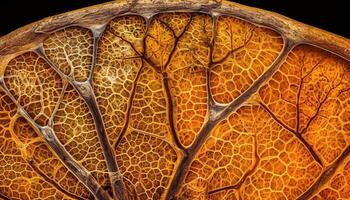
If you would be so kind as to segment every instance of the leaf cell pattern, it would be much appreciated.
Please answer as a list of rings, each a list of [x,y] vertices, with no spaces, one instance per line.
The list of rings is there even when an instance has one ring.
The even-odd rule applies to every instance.
[[[88,79],[90,69],[92,62],[93,40],[92,32],[89,30],[76,27],[70,27],[54,33],[47,38],[43,43],[43,47],[46,55],[65,75],[70,76],[75,80],[80,82],[85,81]]]
[[[7,199],[202,199],[212,200],[231,199],[350,199],[350,61],[345,57],[324,47],[301,42],[268,23],[254,23],[247,17],[230,15],[228,11],[214,6],[221,3],[209,1],[197,10],[185,11],[177,7],[167,11],[161,9],[152,13],[128,12],[110,17],[106,24],[89,24],[83,20],[88,14],[77,20],[75,25],[52,29],[39,41],[5,57],[1,63],[0,100],[0,198]],[[134,6],[151,4],[147,1],[136,1]]]
[[[108,172],[103,153],[99,140],[97,136],[96,129],[94,122],[87,106],[74,88],[69,85],[65,91],[53,119],[53,129],[55,132],[58,139],[76,161],[90,171],[97,180],[102,186],[107,186],[109,181]]]
[[[1,129],[0,127],[1,143],[0,159],[1,167],[0,178],[1,182],[0,189],[2,195],[12,199],[87,199],[91,198],[91,194],[57,158],[45,142],[30,125],[25,119],[18,114],[16,106],[12,100],[2,90],[0,93],[1,97],[0,101],[1,109]]]
[[[145,31],[145,20],[139,16],[126,16],[114,19],[108,26],[100,39],[96,64],[93,74],[94,89],[96,97],[105,125],[108,136],[112,145],[115,145],[121,134],[121,132],[126,123],[128,105],[130,104],[131,94],[134,86],[133,84],[142,65],[142,60],[139,56],[139,51],[143,51],[142,41]]]
[[[283,47],[283,42],[280,35],[273,31],[263,27],[257,27],[247,22],[230,17],[220,17],[217,24],[216,34],[212,60],[211,81],[211,88],[214,99],[219,103],[229,103],[240,95],[260,76],[267,70],[276,59]]]
[[[41,125],[45,125],[48,123],[49,119],[53,112],[63,87],[63,81],[55,71],[49,65],[43,58],[39,57],[36,53],[30,52],[17,56],[16,58],[12,59],[5,71],[4,77],[4,81],[11,93],[17,101],[28,113],[34,121]]]

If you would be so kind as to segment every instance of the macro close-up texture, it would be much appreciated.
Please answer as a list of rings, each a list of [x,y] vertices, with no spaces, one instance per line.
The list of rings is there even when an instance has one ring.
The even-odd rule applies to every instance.
[[[116,199],[123,200],[140,199],[199,200],[300,199],[350,199],[350,40],[326,31],[293,20],[279,14],[226,1],[204,0],[172,1],[137,0],[132,2],[124,0],[93,6],[46,18],[18,29],[0,38],[0,199]]]

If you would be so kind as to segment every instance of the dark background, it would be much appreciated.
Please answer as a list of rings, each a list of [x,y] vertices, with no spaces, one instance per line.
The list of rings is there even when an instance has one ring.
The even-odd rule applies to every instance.
[[[348,2],[344,0],[331,0],[326,1],[306,0],[301,1],[297,0],[292,1],[280,0],[233,0],[236,2],[246,5],[260,8],[276,12],[305,23],[311,25],[321,28],[348,38],[350,38],[350,10],[348,6]],[[43,18],[46,17],[76,9],[109,1],[107,0],[27,0],[23,1],[7,0],[0,0],[0,36],[8,33],[20,27]]]

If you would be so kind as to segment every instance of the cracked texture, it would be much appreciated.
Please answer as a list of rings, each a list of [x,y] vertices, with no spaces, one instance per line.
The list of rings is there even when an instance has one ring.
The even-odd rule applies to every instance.
[[[194,18],[190,21],[186,31],[178,41],[166,71],[168,73],[170,90],[173,96],[174,112],[174,122],[176,131],[180,141],[184,146],[188,146],[193,142],[206,119],[207,115],[207,102],[206,69],[208,68],[209,58],[209,45],[212,35],[212,19],[207,15],[201,14],[197,14],[191,17]]]
[[[34,48],[6,57],[0,95],[0,197],[12,199],[92,199],[98,193],[87,189],[95,180],[98,187],[108,197],[115,198],[114,187],[128,198],[151,199],[206,199],[210,200],[233,199],[350,199],[350,135],[350,62],[334,53],[312,45],[300,44],[289,48],[290,40],[272,27],[258,25],[230,15],[213,16],[206,12],[186,12],[181,9],[173,12],[157,12],[145,19],[142,15],[126,13],[115,17],[104,26],[83,26],[97,28],[93,30],[74,25],[50,32],[43,39],[39,49]],[[87,172],[81,175],[91,177],[90,181],[80,183],[71,165],[63,157],[69,158]],[[56,155],[53,140],[63,147],[62,155]],[[43,131],[52,128],[53,138]],[[111,163],[115,160],[117,166],[111,172]],[[215,1],[209,1],[210,6],[217,5]],[[145,0],[160,5],[164,3]]]
[[[58,159],[45,143],[43,139],[37,134],[25,119],[16,114],[16,106],[4,92],[0,91],[1,122],[0,129],[0,190],[2,194],[11,199],[63,199],[90,198],[91,194],[87,190],[67,169]]]
[[[62,99],[58,106],[58,108],[53,118],[53,129],[55,132],[58,139],[77,162],[89,170],[101,185],[105,186],[109,184],[107,169],[100,142],[98,138],[94,122],[87,106],[74,88],[69,84],[64,93]]]
[[[158,74],[147,64],[141,71],[140,77],[137,83],[135,90],[135,95],[132,104],[130,114],[130,127],[157,135],[165,138],[169,137],[169,126],[167,118],[167,102],[162,82],[162,77]]]
[[[80,82],[85,81],[88,79],[89,74],[92,62],[93,48],[93,36],[90,30],[76,27],[70,27],[59,31],[58,31],[49,36],[43,43],[43,47],[46,55],[60,71],[66,75],[71,76],[75,80]]]
[[[226,189],[235,189],[243,199],[294,199],[304,192],[316,179],[321,172],[321,168],[313,159],[309,152],[293,134],[286,130],[272,119],[267,112],[263,110],[260,106],[247,106],[241,108],[227,119],[223,121],[214,129],[212,134],[204,144],[191,165],[185,180],[186,184],[182,186],[182,190],[179,194],[180,199],[206,199],[208,194],[211,195]]]
[[[4,80],[5,84],[8,86],[11,93],[18,102],[39,125],[46,125],[50,117],[59,98],[63,85],[62,80],[56,72],[43,59],[33,52],[29,52],[18,56],[10,61],[5,71]]]
[[[116,149],[118,166],[120,166],[125,182],[132,191],[130,191],[131,195],[133,193],[141,199],[160,199],[167,186],[176,162],[177,156],[173,148],[165,141],[136,131],[132,131],[124,137]]]
[[[259,90],[259,94],[263,102],[279,120],[298,134],[302,135],[313,148],[322,160],[328,164],[333,162],[349,144],[350,140],[349,133],[349,115],[350,109],[349,104],[350,84],[350,67],[349,63],[337,57],[319,49],[309,46],[299,46],[293,50],[287,58],[285,63],[281,67],[273,76],[270,81]]]
[[[215,41],[212,60],[213,64],[211,74],[211,78],[210,82],[211,86],[211,91],[215,100],[219,103],[230,103],[247,89],[257,78],[263,74],[275,60],[279,54],[283,46],[283,42],[281,36],[277,33],[267,28],[261,27],[257,27],[247,22],[227,16],[218,18],[216,34],[214,40]]]
[[[108,136],[112,145],[114,145],[120,136],[122,128],[126,122],[126,113],[134,82],[142,64],[141,58],[139,58],[138,52],[143,50],[142,41],[145,30],[145,22],[142,17],[133,16],[117,17],[110,23],[100,39],[96,66],[93,75],[94,89],[96,97],[105,125]]]

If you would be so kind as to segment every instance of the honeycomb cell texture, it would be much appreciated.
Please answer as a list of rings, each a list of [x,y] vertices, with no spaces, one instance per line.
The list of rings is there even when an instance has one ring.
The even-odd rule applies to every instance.
[[[45,19],[0,39],[0,199],[90,199],[107,200],[111,199],[170,200],[239,200],[350,199],[350,44],[349,40],[291,20],[280,15],[223,1],[145,1],[117,1]]]

